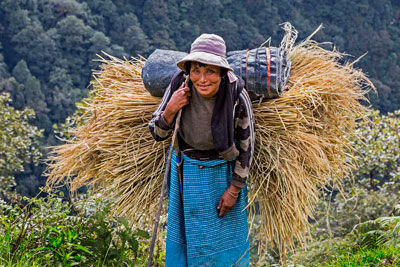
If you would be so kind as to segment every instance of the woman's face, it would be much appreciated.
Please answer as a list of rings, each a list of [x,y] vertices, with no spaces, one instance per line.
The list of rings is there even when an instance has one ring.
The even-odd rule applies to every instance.
[[[221,68],[217,66],[200,64],[196,62],[192,62],[190,69],[190,78],[194,86],[199,93],[201,95],[206,98],[212,98],[217,94],[221,80]]]

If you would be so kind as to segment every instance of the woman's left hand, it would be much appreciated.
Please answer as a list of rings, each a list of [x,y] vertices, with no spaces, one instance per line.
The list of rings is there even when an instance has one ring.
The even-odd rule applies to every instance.
[[[240,188],[232,185],[231,184],[225,192],[224,192],[219,201],[217,208],[219,211],[218,217],[222,217],[225,215],[232,209],[235,204],[237,200],[237,196],[235,197],[234,195],[239,194],[240,190]],[[229,190],[230,192],[227,191]]]

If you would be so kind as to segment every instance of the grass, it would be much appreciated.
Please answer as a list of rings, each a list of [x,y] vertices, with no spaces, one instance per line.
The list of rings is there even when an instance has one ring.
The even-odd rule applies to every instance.
[[[130,227],[124,218],[112,216],[112,205],[105,197],[96,195],[86,196],[80,200],[68,201],[61,192],[48,192],[47,196],[34,198],[24,198],[25,205],[18,203],[8,204],[0,203],[0,266],[131,266],[141,265],[147,262],[149,243],[149,235],[146,231],[140,230],[136,227]],[[163,253],[156,249],[155,266],[159,266],[163,261]]]
[[[381,246],[374,248],[363,248],[358,250],[354,252],[347,252],[334,256],[336,258],[324,264],[320,265],[326,267],[352,267],[361,266],[365,267],[386,266],[400,266],[400,247],[391,245],[389,246]]]

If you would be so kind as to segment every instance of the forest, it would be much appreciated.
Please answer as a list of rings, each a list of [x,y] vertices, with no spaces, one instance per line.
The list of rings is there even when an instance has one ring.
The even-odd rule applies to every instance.
[[[65,0],[2,0],[0,7],[0,91],[10,93],[13,107],[19,110],[30,106],[35,112],[36,118],[31,122],[44,132],[40,141],[43,154],[48,146],[58,144],[54,134],[53,126],[64,122],[76,109],[75,103],[87,96],[92,71],[99,65],[95,60],[102,50],[118,58],[127,57],[147,56],[157,48],[188,51],[190,44],[201,32],[212,32],[220,35],[225,39],[228,51],[257,47],[271,36],[272,46],[278,46],[283,35],[280,24],[286,21],[291,22],[299,32],[299,40],[304,39],[321,24],[325,28],[316,35],[316,41],[331,42],[336,49],[352,56],[345,60],[352,61],[366,54],[356,65],[366,73],[377,88],[378,94],[370,96],[373,106],[384,113],[400,109],[399,67],[400,41],[399,2],[395,1],[326,1],[318,2],[318,9],[313,1],[220,1],[125,1],[97,0],[87,1]],[[39,185],[43,185],[42,167],[29,166],[22,175],[17,176],[19,193],[34,196]]]
[[[355,224],[399,213],[399,203],[398,188],[400,176],[399,139],[400,113],[400,1],[394,0],[277,0],[206,0],[202,1],[164,0],[0,0],[0,132],[3,141],[0,145],[0,196],[10,200],[10,192],[29,198],[38,194],[46,179],[43,174],[50,146],[61,144],[60,133],[79,106],[80,101],[88,96],[91,86],[92,72],[99,67],[98,56],[103,51],[118,58],[147,57],[157,48],[188,52],[192,41],[202,33],[216,33],[224,38],[228,51],[256,48],[271,37],[271,46],[279,46],[284,33],[280,26],[285,22],[290,22],[299,32],[298,41],[305,39],[322,23],[323,27],[313,38],[329,49],[335,49],[346,54],[343,63],[356,61],[355,66],[369,76],[377,91],[368,94],[372,110],[371,116],[380,127],[374,128],[368,124],[360,126],[360,134],[372,141],[357,145],[359,150],[359,168],[355,173],[357,188],[349,191],[347,197],[352,200],[356,192],[362,197],[367,210],[358,207],[351,210],[351,201],[342,205],[339,199],[330,204],[322,203],[317,207],[316,238],[322,238],[325,227],[329,228],[331,237],[342,237],[349,233]],[[358,221],[343,220],[347,225],[322,226],[326,204],[333,210],[331,216],[344,217],[346,212],[354,211],[360,217]],[[136,249],[134,253],[127,248],[115,247],[115,255],[129,257],[144,248],[135,238],[130,241]],[[47,209],[57,209],[56,216],[64,217],[67,212],[63,203],[50,200]],[[123,227],[115,232],[121,238],[129,233],[140,241],[147,238],[147,234],[140,231],[133,234]],[[110,208],[105,204],[87,218],[89,227],[96,228],[95,217]],[[296,255],[292,258],[300,257],[300,262],[307,258],[317,260],[321,255],[313,251]],[[318,245],[344,248],[340,240],[331,239]],[[123,218],[112,222],[102,220],[102,226],[117,224],[125,225]],[[86,260],[93,258],[83,247],[75,246],[75,250],[86,255]],[[256,259],[270,265],[278,256]],[[102,251],[109,243],[96,247],[87,240],[87,246]],[[53,232],[60,233],[69,227],[54,226]],[[400,254],[397,246],[390,246],[398,259]],[[56,258],[65,265],[66,259]],[[388,201],[379,206],[383,198]],[[11,209],[6,212],[19,213]],[[53,245],[54,255],[58,255]],[[140,259],[135,256],[136,264]]]

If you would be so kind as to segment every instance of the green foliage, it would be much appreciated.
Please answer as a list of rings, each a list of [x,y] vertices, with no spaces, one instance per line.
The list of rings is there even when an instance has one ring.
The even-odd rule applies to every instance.
[[[306,250],[298,250],[291,257],[292,263],[310,266],[394,266],[400,265],[400,252],[398,244],[400,243],[400,205],[400,185],[398,177],[399,159],[399,110],[382,117],[377,110],[371,113],[371,121],[360,121],[357,139],[353,140],[358,162],[360,168],[356,171],[354,183],[346,182],[343,186],[341,191],[324,192],[323,198],[317,206],[312,224],[312,230],[311,234],[313,241]]]
[[[73,115],[67,117],[64,123],[59,124],[61,125],[54,124],[53,127],[54,132],[59,138],[64,140],[68,140],[72,138],[71,131],[75,128],[84,125],[87,116],[85,116],[88,109],[88,100],[94,95],[91,93],[89,93],[88,97],[75,104],[77,108]]]
[[[383,266],[397,266],[396,263],[400,265],[400,248],[398,245],[400,241],[400,236],[399,232],[400,220],[400,216],[389,216],[385,217],[380,217],[374,220],[371,220],[356,224],[351,232],[344,236],[340,237],[321,239],[310,244],[307,250],[298,250],[295,254],[291,256],[291,262],[295,264],[301,264],[301,266],[377,266],[373,264],[383,264]]]
[[[1,80],[1,79],[8,78],[9,74],[8,72],[6,63],[4,62],[4,58],[1,52],[1,47],[2,49],[1,41],[0,43],[0,82]],[[1,89],[1,85],[0,87]]]
[[[10,78],[9,81],[13,85],[14,89],[12,93],[13,95],[14,106],[19,109],[22,109],[26,107],[32,108],[35,112],[37,118],[31,122],[40,128],[47,128],[48,118],[46,113],[49,111],[46,104],[45,100],[45,96],[42,91],[40,81],[35,77],[31,73],[25,61],[21,59],[14,68],[12,72],[14,78],[16,79]]]
[[[34,112],[30,109],[27,108],[22,111],[19,111],[9,106],[10,101],[10,96],[7,94],[0,94],[0,138],[3,142],[0,142],[0,195],[7,196],[15,185],[14,174],[20,172],[24,171],[24,164],[32,162],[37,163],[41,155],[38,149],[38,140],[42,134],[36,127],[29,124],[29,122],[34,116]]]
[[[18,266],[23,265],[79,266],[135,266],[146,262],[149,234],[145,231],[132,228],[123,217],[115,217],[111,215],[112,206],[108,200],[99,195],[84,196],[80,201],[67,201],[62,192],[57,192],[46,190],[47,196],[43,198],[23,198],[27,203],[23,208],[18,205],[8,205],[3,202],[0,206],[0,265]]]
[[[325,266],[375,266],[378,264],[385,266],[397,266],[400,262],[400,248],[398,245],[400,241],[400,236],[399,232],[400,220],[400,216],[392,216],[388,217],[382,217],[355,225],[353,231],[347,236],[346,241],[342,245],[334,259],[330,260]]]
[[[0,5],[0,91],[6,91],[11,94],[15,108],[22,109],[29,105],[36,111],[37,119],[33,122],[37,127],[45,129],[42,147],[58,144],[51,125],[63,123],[66,118],[75,112],[75,103],[86,97],[92,71],[98,67],[98,62],[94,62],[95,55],[103,50],[112,55],[120,58],[141,55],[146,57],[156,48],[189,51],[191,42],[200,34],[204,32],[220,34],[226,41],[227,51],[257,47],[271,36],[272,46],[278,46],[283,34],[279,24],[290,21],[299,30],[299,41],[312,33],[322,22],[325,28],[314,37],[319,41],[332,42],[339,50],[358,57],[368,52],[356,65],[368,73],[378,90],[378,95],[371,94],[370,98],[374,106],[384,112],[393,111],[400,108],[400,60],[400,14],[397,1],[384,0],[380,1],[315,1],[286,0],[282,1],[260,0],[245,1],[233,0],[205,1],[161,0],[141,1],[103,0],[31,0],[27,1],[1,0]],[[15,73],[14,79],[8,74],[24,60],[29,68],[32,86],[26,86],[25,81],[28,77]],[[26,174],[26,178],[40,175],[40,166],[32,168],[32,172]],[[36,96],[31,98],[28,94]]]
[[[315,213],[315,217],[313,225],[313,236],[317,239],[323,239],[333,237],[342,237],[351,232],[354,226],[359,223],[371,220],[375,220],[379,217],[386,217],[394,213],[393,207],[400,202],[400,183],[386,183],[381,186],[379,190],[371,190],[367,180],[362,180],[352,184],[348,183],[344,185],[342,193],[337,193],[334,199],[331,193],[326,193],[322,201],[318,204]]]
[[[398,266],[400,263],[400,257],[399,259],[400,252],[400,248],[396,246],[382,246],[371,249],[365,248],[358,250],[354,252],[349,251],[345,253],[337,255],[334,259],[324,264],[316,265],[315,266],[335,267],[364,266]]]
[[[58,35],[58,41],[62,48],[68,52],[77,51],[81,51],[84,47],[84,45],[88,43],[91,29],[80,19],[73,15],[68,15],[68,16],[59,21],[56,26],[57,31]]]
[[[259,251],[258,251],[261,240],[259,240],[260,226],[260,215],[255,215],[255,217],[250,219],[251,223],[250,228],[249,226],[250,232],[250,258],[251,266],[268,267],[273,266],[278,267],[280,261],[279,250],[276,248],[270,248],[263,252],[259,254]]]
[[[32,75],[31,74],[25,61],[26,60],[20,60],[14,68],[12,72],[12,74],[19,83],[25,83],[28,77]]]
[[[377,184],[381,184],[386,181],[400,181],[400,110],[398,110],[393,113],[389,113],[386,115],[380,115],[380,111],[373,111],[370,117],[370,121],[364,120],[359,123],[356,133],[356,138],[353,139],[352,145],[355,151],[355,156],[358,166],[357,171],[353,174],[360,179],[365,178],[369,178],[371,187],[376,188]]]

